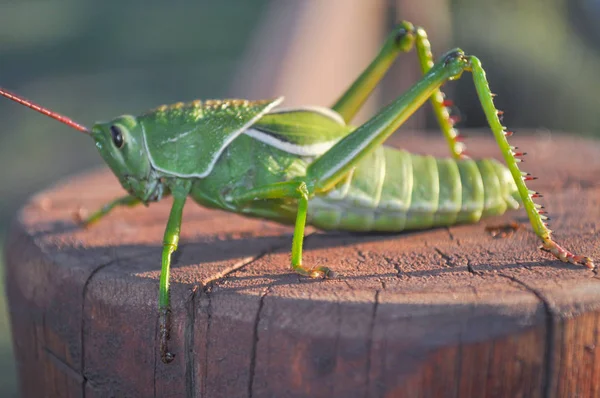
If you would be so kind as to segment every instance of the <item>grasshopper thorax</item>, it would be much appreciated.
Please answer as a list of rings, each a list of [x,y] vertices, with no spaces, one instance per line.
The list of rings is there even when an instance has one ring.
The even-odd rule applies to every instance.
[[[134,116],[124,115],[110,121],[95,124],[90,132],[100,154],[122,185],[129,193],[145,202],[160,199],[162,192],[162,185],[151,164],[146,147],[142,126]]]

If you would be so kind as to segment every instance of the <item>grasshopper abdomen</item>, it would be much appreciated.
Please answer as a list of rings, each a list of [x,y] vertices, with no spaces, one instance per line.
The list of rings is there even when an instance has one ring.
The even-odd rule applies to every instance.
[[[484,217],[503,214],[506,210],[518,208],[519,204],[515,199],[517,189],[506,167],[492,159],[473,160],[469,159],[458,160],[411,154],[405,151],[382,147],[361,162],[358,167],[332,190],[311,200],[309,206],[308,223],[323,229],[339,229],[357,231],[403,231],[475,222]]]

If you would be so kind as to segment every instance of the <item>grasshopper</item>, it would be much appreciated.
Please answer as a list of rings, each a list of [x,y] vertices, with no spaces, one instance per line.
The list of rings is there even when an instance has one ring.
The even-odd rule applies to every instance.
[[[313,278],[332,278],[335,273],[325,266],[305,266],[302,261],[302,248],[306,222],[323,230],[378,231],[403,231],[478,222],[482,217],[502,214],[507,210],[524,206],[534,231],[542,242],[542,248],[562,261],[594,268],[593,260],[564,249],[552,239],[542,207],[532,200],[542,195],[527,188],[526,181],[535,179],[517,167],[523,155],[510,146],[506,137],[512,134],[502,125],[480,60],[457,49],[450,50],[435,64],[425,30],[406,21],[399,23],[387,38],[378,55],[331,108],[313,107],[277,109],[283,98],[263,101],[223,100],[197,101],[161,106],[138,117],[127,115],[94,125],[91,129],[3,89],[0,94],[61,122],[92,137],[99,152],[128,194],[109,203],[83,221],[86,226],[106,216],[114,207],[147,204],[172,195],[173,201],[164,235],[159,293],[159,332],[161,360],[167,364],[175,358],[168,348],[170,326],[169,277],[172,253],[177,249],[182,221],[182,212],[188,196],[200,205],[295,225],[291,251],[291,267],[296,273]],[[492,159],[475,160],[467,157],[440,87],[448,80],[458,79],[464,72],[471,72],[479,99],[507,166]],[[429,99],[452,156],[448,158],[421,156],[382,146],[383,142]],[[349,123],[399,54],[416,48],[423,75],[412,87],[359,127],[353,127]]]

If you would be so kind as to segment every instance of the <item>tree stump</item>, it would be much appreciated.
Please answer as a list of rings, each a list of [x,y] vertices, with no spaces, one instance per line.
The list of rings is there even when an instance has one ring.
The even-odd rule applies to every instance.
[[[522,210],[475,224],[398,234],[356,234],[310,230],[306,239],[305,264],[327,264],[341,275],[333,280],[309,280],[290,273],[288,266],[292,228],[275,223],[202,208],[190,201],[185,209],[181,244],[172,269],[173,326],[170,345],[177,358],[169,365],[162,364],[158,353],[157,302],[162,237],[168,214],[170,199],[146,208],[119,209],[89,230],[78,227],[72,217],[80,206],[92,210],[123,193],[114,176],[103,170],[75,177],[33,197],[18,214],[8,237],[6,281],[22,397],[186,396],[191,397],[446,397],[527,397],[600,396],[600,279],[588,269],[559,262],[541,250]],[[523,168],[541,178],[530,185],[544,194],[543,202],[551,216],[556,239],[570,249],[600,259],[597,236],[600,225],[600,144],[592,140],[542,135],[516,136],[513,144],[530,151]],[[395,140],[412,151],[447,155],[440,137],[404,134]],[[470,155],[498,157],[498,150],[490,138],[471,137],[467,142]],[[516,222],[524,225],[505,238],[493,238],[484,227]]]

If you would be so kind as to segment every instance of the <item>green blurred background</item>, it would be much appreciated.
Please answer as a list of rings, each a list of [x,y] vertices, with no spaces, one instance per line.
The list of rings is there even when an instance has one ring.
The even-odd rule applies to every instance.
[[[594,135],[600,131],[598,105],[600,58],[600,0],[420,0],[233,0],[185,2],[133,1],[105,0],[101,2],[44,0],[40,1],[0,1],[0,85],[86,124],[125,113],[137,114],[161,104],[187,100],[237,96],[254,98],[286,94],[287,104],[329,104],[374,55],[383,38],[394,22],[404,18],[427,28],[436,54],[458,45],[483,61],[507,126]],[[89,139],[25,108],[0,99],[0,238],[5,235],[11,218],[28,196],[71,174],[101,163]],[[2,284],[0,288],[0,397],[17,395],[6,305]],[[405,89],[419,76],[414,55],[403,57],[366,108],[372,111]],[[485,123],[468,78],[447,86],[464,119],[462,126],[481,127]],[[435,127],[426,109],[409,121],[409,128],[431,128]]]

